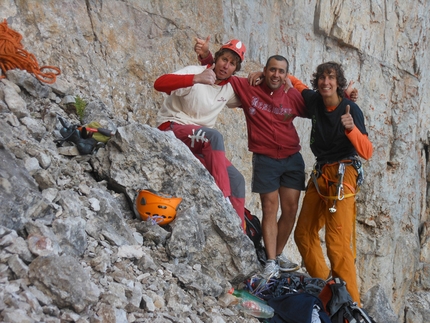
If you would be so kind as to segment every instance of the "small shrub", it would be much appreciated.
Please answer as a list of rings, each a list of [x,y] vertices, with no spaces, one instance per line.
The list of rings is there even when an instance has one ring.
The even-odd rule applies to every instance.
[[[83,99],[78,96],[76,96],[75,99],[75,104],[76,112],[81,122],[82,123],[84,116],[85,109],[87,105],[87,102],[83,100]]]

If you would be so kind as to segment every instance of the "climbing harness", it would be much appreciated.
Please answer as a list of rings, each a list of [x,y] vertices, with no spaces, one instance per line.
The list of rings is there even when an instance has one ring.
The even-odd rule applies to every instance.
[[[358,191],[364,180],[364,174],[361,161],[355,156],[338,162],[339,166],[337,174],[337,180],[329,179],[323,172],[323,168],[329,166],[337,164],[335,163],[320,163],[316,162],[312,171],[311,176],[312,181],[320,197],[327,201],[333,200],[333,205],[329,209],[329,213],[334,213],[337,211],[336,206],[337,201],[340,201],[346,198],[356,195]],[[336,183],[337,185],[336,196],[327,196],[322,194],[319,187],[318,182],[318,177],[323,176],[326,182]],[[357,170],[358,175],[356,184],[357,190],[349,184],[344,182],[345,167],[351,165]],[[352,193],[344,195],[344,186],[348,187]]]
[[[311,174],[311,179],[319,196],[328,203],[332,199],[334,204],[329,208],[329,212],[333,214],[337,212],[336,205],[337,202],[347,198],[355,196],[358,192],[364,180],[364,174],[361,161],[355,156],[353,156],[335,163],[315,163],[314,168]],[[322,176],[323,177],[328,186],[330,182],[337,184],[336,196],[326,196],[321,193],[318,183],[318,178]],[[356,189],[348,183],[344,182],[344,178],[346,167],[352,165],[357,171]],[[337,174],[337,180],[329,179],[323,171],[324,167],[336,165],[337,163],[339,164]],[[354,259],[356,255],[356,224],[355,219],[356,217],[354,209],[354,216],[352,221],[353,231],[353,237],[352,242]],[[347,194],[344,193],[344,186],[348,187],[351,193]]]
[[[0,68],[2,72],[0,79],[5,77],[5,73],[9,70],[17,68],[23,70],[25,70],[33,74],[38,80],[48,84],[52,84],[56,82],[56,77],[62,73],[58,67],[50,66],[45,66],[39,67],[38,63],[34,55],[26,51],[21,43],[22,35],[8,27],[6,18],[1,24],[0,22]],[[43,72],[41,71],[46,69],[50,69],[55,72]]]

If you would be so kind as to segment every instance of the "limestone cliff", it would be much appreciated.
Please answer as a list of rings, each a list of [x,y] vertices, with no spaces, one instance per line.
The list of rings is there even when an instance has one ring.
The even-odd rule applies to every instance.
[[[88,101],[101,100],[112,113],[112,119],[121,124],[135,122],[155,126],[155,116],[164,96],[153,89],[154,80],[163,73],[172,72],[184,66],[197,63],[193,50],[194,38],[211,35],[213,51],[230,38],[240,38],[247,46],[246,61],[240,75],[246,76],[248,72],[261,68],[271,54],[282,54],[290,60],[290,72],[307,83],[317,65],[330,59],[343,63],[347,75],[359,90],[358,104],[363,110],[369,135],[374,147],[373,157],[365,163],[366,181],[358,197],[357,232],[357,270],[362,296],[368,298],[378,292],[385,295],[401,322],[418,322],[429,315],[430,299],[430,267],[429,194],[427,188],[430,180],[429,155],[430,94],[427,88],[430,78],[427,68],[430,64],[428,30],[430,23],[430,2],[425,0],[403,1],[377,0],[362,1],[350,0],[288,0],[260,1],[256,0],[214,1],[201,0],[179,1],[156,0],[152,1],[115,0],[37,1],[0,0],[0,19],[6,19],[10,27],[22,34],[24,48],[35,55],[40,65],[52,65],[61,68],[60,82],[69,85],[68,94],[80,96]],[[240,110],[229,110],[219,116],[217,127],[225,136],[227,149],[233,163],[246,177],[249,184],[251,176],[251,156],[247,149],[245,121]],[[308,148],[309,124],[308,120],[297,120],[307,170],[311,170],[314,160]],[[247,207],[260,216],[259,200],[247,184]],[[301,260],[291,240],[287,247],[295,260]]]

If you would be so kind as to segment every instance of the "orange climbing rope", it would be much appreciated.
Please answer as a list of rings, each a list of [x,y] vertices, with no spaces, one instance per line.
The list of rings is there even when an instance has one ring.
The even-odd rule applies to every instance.
[[[5,74],[7,70],[18,68],[22,70],[26,70],[31,73],[40,81],[50,84],[56,83],[56,77],[62,73],[59,68],[52,66],[45,66],[39,67],[36,59],[34,55],[26,51],[21,43],[22,37],[19,33],[9,28],[8,27],[6,19],[4,19],[4,23],[0,23],[0,66],[2,73],[0,78],[5,78]],[[48,69],[55,70],[44,72],[41,71]]]

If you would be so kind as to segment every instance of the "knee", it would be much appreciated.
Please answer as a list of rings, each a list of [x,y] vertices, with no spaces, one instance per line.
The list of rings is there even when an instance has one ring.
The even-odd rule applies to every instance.
[[[208,138],[213,149],[218,150],[224,150],[224,141],[223,136],[220,132],[215,129],[207,128],[205,128],[205,134],[206,138]]]
[[[245,195],[245,179],[243,175],[232,165],[230,165],[227,169],[228,174],[232,191],[233,192],[234,191],[236,195],[237,196],[244,197]]]
[[[236,185],[231,185],[232,194],[233,194],[238,197],[244,198],[246,193],[245,182],[245,180],[243,176],[239,173],[240,176],[236,176],[235,180],[234,178],[235,184]]]
[[[262,200],[262,208],[263,216],[270,216],[270,218],[273,218],[277,220],[277,218],[278,204],[274,203],[273,203],[270,201],[265,200],[264,203]]]
[[[216,140],[219,141],[224,142],[223,135],[218,131],[214,129],[210,129],[212,130],[210,134],[212,140]]]
[[[239,186],[245,188],[245,179],[243,175],[238,171],[237,177],[237,181]]]
[[[284,209],[282,209],[282,213],[284,216],[284,214],[289,217],[294,217],[295,219],[297,212],[298,208],[298,204],[296,204],[292,203],[284,207]]]

